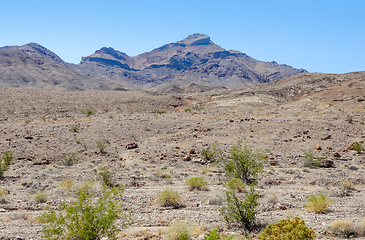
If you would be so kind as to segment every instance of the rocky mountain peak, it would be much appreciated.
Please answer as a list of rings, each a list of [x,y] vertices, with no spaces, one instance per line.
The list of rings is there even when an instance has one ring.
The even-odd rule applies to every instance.
[[[30,44],[26,44],[20,47],[21,50],[29,52],[33,52],[34,54],[38,54],[56,62],[60,63],[64,63],[64,61],[57,55],[53,52],[49,50],[41,45],[36,43],[28,43]]]
[[[210,39],[210,37],[204,34],[197,33],[190,35],[186,38],[178,42],[180,43],[184,43],[189,46],[198,45],[206,45],[213,44],[213,43]]]

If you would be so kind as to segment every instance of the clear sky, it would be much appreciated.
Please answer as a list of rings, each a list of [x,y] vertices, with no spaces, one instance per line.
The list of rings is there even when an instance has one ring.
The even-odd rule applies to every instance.
[[[148,0],[120,1],[105,0],[101,1],[67,0],[43,1],[39,0],[7,1],[3,0],[0,5],[0,46],[19,45],[35,42],[40,44],[59,55],[64,61],[78,64],[82,57],[90,55],[102,47],[111,47],[132,56],[154,49],[167,43],[179,41],[194,33],[203,33],[209,35],[212,41],[224,48],[238,50],[260,61],[275,61],[281,64],[287,64],[297,68],[304,68],[310,72],[341,73],[356,71],[365,71],[365,0],[289,0],[231,0],[220,1],[212,0],[182,0],[178,1],[168,0],[154,1]]]

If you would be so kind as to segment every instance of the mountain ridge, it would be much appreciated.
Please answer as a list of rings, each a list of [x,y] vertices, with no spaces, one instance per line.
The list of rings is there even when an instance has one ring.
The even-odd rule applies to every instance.
[[[75,90],[100,89],[109,90],[122,89],[147,90],[153,88],[155,92],[162,86],[170,86],[185,87],[191,84],[204,85],[212,87],[231,88],[239,88],[275,80],[307,72],[303,69],[296,69],[288,65],[274,62],[262,62],[238,51],[227,50],[215,44],[207,35],[198,33],[190,35],[184,39],[173,43],[169,43],[144,53],[131,57],[126,54],[111,47],[103,47],[92,54],[82,58],[79,64],[73,64],[65,62],[55,53],[36,43],[31,43],[20,46],[7,46],[0,48],[0,87],[28,87],[52,89]]]

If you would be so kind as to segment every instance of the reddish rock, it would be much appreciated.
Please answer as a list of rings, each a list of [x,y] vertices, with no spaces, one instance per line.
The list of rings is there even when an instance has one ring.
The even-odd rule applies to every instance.
[[[126,144],[126,148],[129,149],[133,149],[138,147],[138,146],[137,142],[134,141],[130,141],[132,142],[129,142]]]
[[[195,149],[190,149],[189,153],[191,154],[195,154]]]
[[[334,157],[338,158],[341,157],[339,153],[337,151],[335,154],[334,152]]]
[[[315,149],[317,150],[321,150],[321,146],[319,145],[315,145]]]

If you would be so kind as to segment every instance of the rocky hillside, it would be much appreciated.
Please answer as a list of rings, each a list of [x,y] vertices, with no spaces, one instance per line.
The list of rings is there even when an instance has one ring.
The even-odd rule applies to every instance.
[[[82,58],[81,63],[77,66],[84,72],[96,76],[108,77],[116,80],[125,82],[133,87],[145,89],[162,85],[164,90],[168,86],[186,86],[193,83],[212,86],[216,86],[232,88],[239,88],[250,85],[267,82],[306,72],[304,69],[296,69],[286,65],[280,65],[275,62],[263,62],[252,58],[241,52],[229,50],[228,51],[213,43],[208,35],[200,34],[193,34],[181,41],[164,45],[149,52],[144,53],[134,57],[129,56],[112,48],[108,48],[104,47],[87,57]]]

